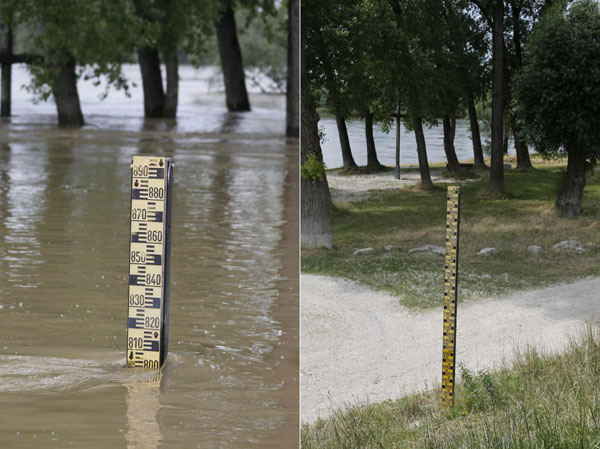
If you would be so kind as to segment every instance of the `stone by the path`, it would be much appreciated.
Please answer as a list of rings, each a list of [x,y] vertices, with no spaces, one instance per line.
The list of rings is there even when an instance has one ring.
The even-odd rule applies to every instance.
[[[491,255],[496,253],[497,251],[497,249],[495,248],[487,247],[482,249],[481,249],[478,254],[483,255]]]
[[[424,253],[430,255],[439,255],[444,256],[445,254],[445,248],[439,246],[431,245],[426,245],[419,247],[410,249],[408,253]]]
[[[372,247],[368,247],[366,248],[358,249],[353,252],[353,255],[364,255],[372,253],[374,250],[374,248]]]
[[[394,248],[394,247],[390,245],[386,245],[384,248],[385,251],[388,252],[393,250]]]
[[[583,253],[585,250],[582,244],[576,240],[572,239],[562,241],[552,246],[553,251],[565,251],[578,253]]]
[[[528,251],[534,254],[540,255],[544,253],[545,252],[544,248],[538,245],[531,245],[528,247]]]

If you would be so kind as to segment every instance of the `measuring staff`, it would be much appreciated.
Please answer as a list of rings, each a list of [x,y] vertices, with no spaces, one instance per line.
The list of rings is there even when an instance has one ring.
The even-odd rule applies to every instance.
[[[444,295],[443,336],[442,371],[442,407],[447,408],[452,408],[454,404],[456,337],[457,295],[458,271],[459,241],[460,209],[460,186],[448,186],[447,195],[446,240]]]
[[[146,156],[134,156],[131,167],[130,233],[127,338],[127,366],[149,369],[158,369],[164,364],[168,351],[170,248],[170,229],[173,165],[170,158]]]

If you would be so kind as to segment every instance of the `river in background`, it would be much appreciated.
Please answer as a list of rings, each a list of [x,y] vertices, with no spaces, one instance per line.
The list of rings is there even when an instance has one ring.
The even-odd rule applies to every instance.
[[[295,447],[298,440],[298,141],[285,141],[284,97],[252,94],[252,113],[227,113],[223,96],[211,82],[215,71],[182,67],[178,120],[144,120],[138,67],[127,66],[124,73],[136,82],[131,98],[113,91],[103,103],[97,103],[102,88],[80,81],[79,89],[86,126],[81,129],[57,129],[54,103],[33,104],[29,93],[18,88],[29,79],[21,65],[13,71],[13,118],[0,124],[0,446],[14,448],[274,448]],[[125,368],[130,175],[131,156],[142,154],[166,155],[174,159],[170,329],[169,356],[160,378],[139,370]]]
[[[337,126],[334,118],[326,117],[319,120],[319,126],[322,130],[325,138],[322,144],[323,160],[328,168],[342,167],[343,163]],[[383,164],[389,166],[394,166],[396,159],[396,130],[394,122],[389,133],[383,132],[380,126],[374,125],[374,137],[379,161]],[[366,141],[364,129],[364,120],[351,119],[347,121],[348,134],[354,159],[358,165],[366,165],[367,161],[366,148]],[[427,147],[428,162],[445,162],[446,158],[443,145],[443,129],[441,122],[438,126],[429,127],[424,125],[424,131]],[[457,124],[454,144],[457,156],[459,160],[473,159],[473,150],[468,120],[457,120]],[[418,160],[414,132],[406,130],[402,122],[401,126],[400,149],[400,164],[418,166]],[[509,143],[509,154],[515,154],[511,139]],[[482,144],[487,137],[482,135]]]

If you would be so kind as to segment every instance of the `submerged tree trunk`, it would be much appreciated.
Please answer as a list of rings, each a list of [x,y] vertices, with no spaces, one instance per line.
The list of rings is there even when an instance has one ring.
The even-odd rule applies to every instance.
[[[368,110],[365,114],[365,130],[367,149],[367,168],[370,169],[377,170],[383,167],[378,160],[376,150],[373,133],[373,118],[374,114]]]
[[[586,159],[585,152],[575,147],[568,147],[568,165],[563,187],[558,196],[556,202],[557,207],[562,214],[570,218],[574,218],[579,216],[581,212],[582,200],[584,190],[586,182]]]
[[[357,168],[357,164],[353,158],[345,121],[345,117],[342,116],[337,105],[334,104],[333,108],[337,126],[339,136],[342,155],[343,161],[343,165],[344,169],[348,169]]]
[[[420,174],[421,182],[421,188],[424,190],[428,190],[433,189],[433,184],[431,179],[427,156],[426,145],[421,118],[414,116],[413,119],[413,125],[415,132]]]
[[[517,157],[517,170],[522,171],[529,171],[533,170],[533,168],[530,157],[527,144],[523,140],[521,137],[520,132],[516,118],[514,114],[510,114],[511,125],[513,133],[514,141]]]
[[[163,114],[163,117],[168,118],[175,118],[177,114],[178,98],[178,85],[179,81],[178,68],[178,60],[177,51],[175,48],[169,55],[165,55],[166,76],[167,80],[166,85],[166,91]]]
[[[473,144],[474,162],[474,167],[479,168],[485,167],[485,163],[482,148],[479,125],[476,112],[475,103],[472,97],[470,97],[467,104],[471,131]]]
[[[333,246],[330,222],[331,206],[331,199],[326,177],[324,173],[322,178],[315,181],[302,177],[301,182],[301,245],[308,247],[325,247],[329,248]],[[315,161],[322,163],[322,155],[318,130],[318,116],[309,90],[308,73],[304,52],[306,37],[306,20],[302,19],[302,28],[301,67],[302,71],[301,86],[301,165],[305,164],[311,154]]]
[[[58,75],[53,87],[53,94],[57,107],[59,126],[79,127],[84,125],[83,115],[81,110],[77,87],[76,64],[72,58],[68,58],[66,63],[64,61],[58,69]]]
[[[286,102],[286,136],[295,138],[299,137],[299,39],[299,0],[288,0],[288,52],[287,79]]]
[[[1,64],[1,76],[0,99],[0,117],[9,117],[11,114],[11,97],[12,75],[12,65],[9,61]],[[12,56],[13,54],[13,34],[11,25],[0,23],[0,52]]]
[[[216,32],[223,76],[224,80],[226,99],[226,103],[229,111],[250,111],[250,106],[245,81],[245,75],[243,67],[242,56],[237,35],[237,31],[234,12],[230,3],[228,0],[226,8],[221,14],[216,23]]]
[[[462,172],[459,162],[456,155],[454,144],[455,131],[456,123],[456,119],[454,115],[452,117],[448,114],[443,114],[444,149],[448,164],[448,169],[456,174]]]
[[[503,143],[503,136],[504,126],[503,122],[505,89],[504,82],[504,41],[503,36],[504,0],[493,0],[492,9],[492,37],[493,35],[492,52],[492,104],[491,155],[490,184],[490,191],[493,193],[504,193]]]
[[[146,118],[158,118],[163,117],[165,104],[165,99],[160,68],[159,52],[156,48],[144,47],[138,50],[138,58],[141,72],[144,96],[144,109]]]

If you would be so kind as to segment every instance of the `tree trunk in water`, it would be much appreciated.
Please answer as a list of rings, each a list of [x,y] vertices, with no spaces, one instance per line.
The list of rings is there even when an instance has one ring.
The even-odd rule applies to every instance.
[[[299,0],[288,0],[288,55],[287,78],[286,105],[286,137],[299,138]]]
[[[585,165],[586,159],[585,152],[577,148],[568,148],[568,163],[567,170],[563,187],[558,196],[556,202],[558,208],[562,214],[570,218],[574,218],[579,216],[581,212],[582,199],[586,180],[586,169]]]
[[[178,69],[178,61],[177,50],[175,49],[170,55],[165,56],[166,74],[167,81],[166,86],[166,92],[163,115],[164,118],[175,118],[177,114],[178,98],[178,84],[179,80]]]
[[[415,133],[421,181],[421,188],[424,190],[429,190],[433,189],[433,185],[430,174],[426,150],[426,145],[421,118],[415,116],[413,119],[413,125]]]
[[[241,50],[238,42],[236,25],[234,12],[229,1],[225,10],[222,12],[216,23],[216,31],[220,58],[224,81],[226,97],[226,103],[229,111],[249,111],[250,107],[245,82],[245,75],[243,67]]]
[[[517,170],[522,171],[529,171],[533,170],[533,168],[530,157],[527,144],[523,141],[520,135],[520,131],[514,114],[510,114],[511,125],[514,139],[516,152],[517,156]]]
[[[491,156],[490,183],[490,191],[493,193],[504,193],[503,145],[503,121],[505,93],[504,78],[504,51],[503,28],[504,6],[503,0],[493,0],[492,9],[493,40],[492,49],[493,66],[492,83],[492,105]]]
[[[326,176],[315,181],[302,177],[301,182],[301,245],[308,247],[325,247],[329,248],[333,246],[330,222],[331,206],[331,199]],[[318,116],[309,90],[308,73],[304,52],[306,37],[306,18],[301,21],[301,37],[302,41],[301,52],[301,68],[302,72],[301,81],[301,162],[303,166],[311,154],[322,163],[322,155],[318,130]]]
[[[448,114],[444,114],[443,117],[444,150],[447,158],[448,166],[449,171],[453,172],[456,174],[462,172],[459,162],[456,155],[454,144],[455,129],[456,121],[455,116],[452,117]]]
[[[10,62],[1,64],[1,77],[0,100],[0,117],[9,117],[11,114],[11,97],[12,75],[12,66]],[[0,52],[10,55],[13,55],[13,39],[12,26],[9,24],[0,24]]]
[[[53,89],[53,94],[56,103],[58,115],[59,126],[79,127],[84,125],[83,115],[81,110],[77,87],[76,66],[75,61],[70,57],[67,62],[62,64],[58,70],[58,76]]]
[[[338,107],[334,105],[333,107],[339,136],[343,161],[343,165],[344,169],[348,169],[357,168],[357,164],[353,158],[345,121],[345,118],[341,114]]]
[[[375,170],[381,169],[383,166],[379,162],[377,158],[376,150],[373,133],[373,118],[374,114],[369,111],[367,111],[365,115],[365,131],[367,147],[367,168]]]
[[[160,69],[160,62],[158,49],[149,47],[143,47],[138,50],[138,57],[142,78],[144,97],[144,109],[146,118],[159,118],[163,117],[165,104],[165,98],[162,81],[162,77]]]
[[[481,168],[485,167],[485,163],[482,149],[480,133],[476,110],[474,100],[470,97],[468,100],[468,111],[473,144],[474,160],[474,167]]]

